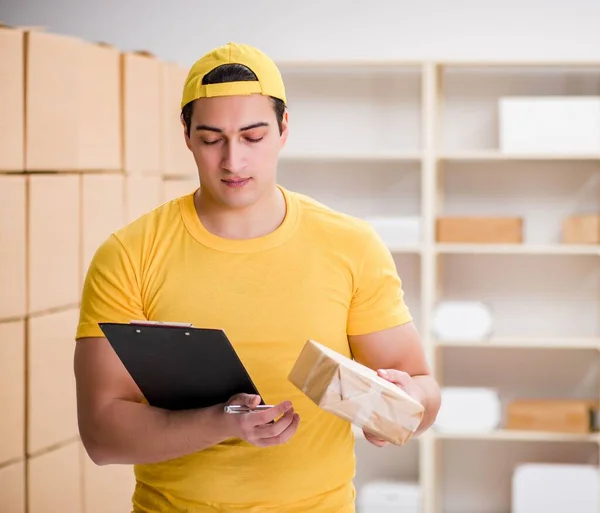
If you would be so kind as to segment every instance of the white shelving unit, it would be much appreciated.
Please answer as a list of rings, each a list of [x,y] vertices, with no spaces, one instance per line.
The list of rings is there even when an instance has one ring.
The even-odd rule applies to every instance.
[[[513,398],[600,398],[600,246],[561,245],[559,236],[563,218],[582,209],[600,209],[600,155],[502,155],[498,143],[497,101],[502,95],[600,95],[600,63],[326,62],[279,63],[287,85],[290,113],[290,139],[280,161],[279,181],[286,187],[305,193],[337,209],[359,216],[418,216],[421,221],[421,239],[418,244],[408,243],[391,248],[404,284],[407,301],[415,315],[429,359],[442,386],[487,386],[499,389],[503,406]],[[376,448],[357,436],[357,490],[369,479],[396,479],[420,482],[424,513],[505,513],[511,510],[510,483],[515,464],[530,461],[599,463],[600,449],[598,433],[579,435],[501,430],[484,434],[441,434],[434,429],[402,448]],[[516,245],[436,244],[435,221],[440,214],[519,215],[525,219],[525,243]],[[430,331],[433,308],[442,299],[467,299],[487,302],[494,314],[495,332],[487,342],[437,342]]]

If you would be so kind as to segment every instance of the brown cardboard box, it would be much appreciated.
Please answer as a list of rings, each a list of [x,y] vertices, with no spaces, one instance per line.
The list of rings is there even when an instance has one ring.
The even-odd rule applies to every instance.
[[[29,313],[35,313],[77,304],[80,299],[80,178],[76,175],[56,174],[35,174],[29,176],[29,200],[28,267]]]
[[[4,26],[0,22],[0,167],[0,171],[19,171],[24,169],[24,36],[23,31]]]
[[[119,53],[116,49],[83,41],[77,38],[34,30],[26,33],[26,150],[25,167],[31,171],[58,170],[117,170],[121,168],[120,81]]]
[[[441,243],[489,243],[518,244],[523,242],[523,222],[522,218],[516,217],[441,217],[437,219],[436,236],[437,241]]]
[[[1,414],[0,429],[0,465],[11,460],[21,459],[25,458],[25,323],[23,320],[4,323],[0,323],[0,410]]]
[[[162,179],[158,176],[126,176],[126,222],[131,222],[161,205],[162,201]]]
[[[600,213],[596,214],[592,214],[572,216],[564,220],[562,230],[562,242],[566,244],[600,244]]]
[[[506,428],[512,430],[540,431],[549,432],[575,433],[584,434],[594,431],[593,415],[598,409],[598,405],[595,401],[581,400],[520,400],[511,402],[507,407],[507,419]]]
[[[424,412],[423,406],[396,385],[378,376],[375,371],[348,358],[315,341],[308,340],[289,375],[289,380],[323,410],[327,411],[358,426],[373,435],[397,445],[403,445],[408,442],[421,423]]]
[[[75,382],[73,371],[74,338],[79,315],[79,309],[71,309],[28,319],[28,335],[27,376],[28,382],[27,453],[31,454],[54,445],[70,440],[78,435]]]
[[[84,509],[85,513],[129,513],[132,509],[132,499],[136,482],[133,467],[129,465],[118,465],[98,466],[94,464],[83,448],[81,448],[83,464],[82,468],[83,472]]]
[[[40,455],[28,460],[28,486],[27,493],[29,506],[28,513],[79,513],[82,509],[81,466],[80,461],[79,442],[74,442],[62,447]]]
[[[142,174],[159,175],[161,170],[161,96],[160,77],[161,63],[148,53],[127,52],[122,54],[122,68],[123,92],[122,103],[123,107],[124,145],[124,171],[129,174]]]
[[[167,202],[185,195],[191,194],[199,187],[199,183],[198,179],[165,179],[163,182],[163,201]]]
[[[121,228],[125,223],[125,209],[124,176],[115,174],[90,174],[82,176],[82,202],[81,236],[82,240],[82,285],[90,263],[98,247],[115,231]]]
[[[5,467],[0,467],[0,512],[5,513],[26,513],[25,470],[25,462],[18,462]]]
[[[197,170],[193,156],[185,144],[184,129],[180,119],[181,109],[181,100],[183,88],[188,73],[187,69],[172,63],[162,63],[161,68],[161,80],[162,108],[161,119],[162,141],[162,176],[196,177]]]
[[[27,312],[26,291],[26,180],[25,176],[9,175],[2,175],[0,179],[0,319],[24,318]]]
[[[114,171],[123,171],[122,154],[121,82],[120,50],[105,44],[87,43],[81,46],[82,57],[80,68],[80,109],[78,113],[79,124],[78,141],[79,156],[78,169],[85,170]]]

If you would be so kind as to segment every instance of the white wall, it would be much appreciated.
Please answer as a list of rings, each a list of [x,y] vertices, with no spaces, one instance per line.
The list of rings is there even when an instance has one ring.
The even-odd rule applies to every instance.
[[[367,58],[454,59],[600,59],[600,0],[379,0],[359,1],[351,8],[349,0],[259,0],[247,1],[167,0],[0,0],[0,20],[10,24],[45,25],[49,30],[109,42],[122,49],[149,49],[162,59],[172,60],[188,65],[210,48],[232,40],[257,45],[276,59]]]

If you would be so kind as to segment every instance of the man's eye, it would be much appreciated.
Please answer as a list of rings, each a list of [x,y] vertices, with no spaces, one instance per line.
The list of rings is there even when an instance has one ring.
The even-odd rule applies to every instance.
[[[203,143],[207,145],[213,145],[220,141],[220,139],[215,139],[217,140],[202,140]]]
[[[247,141],[252,143],[256,143],[260,142],[263,138],[264,137],[254,138],[246,137]]]

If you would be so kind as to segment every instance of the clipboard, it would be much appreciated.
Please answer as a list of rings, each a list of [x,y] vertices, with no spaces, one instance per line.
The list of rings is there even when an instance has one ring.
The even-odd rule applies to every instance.
[[[202,408],[227,402],[234,394],[243,393],[260,395],[255,385],[228,338],[223,330],[194,327],[190,324],[147,321],[133,321],[129,323],[98,323],[108,341],[150,405],[169,410],[178,410]]]

